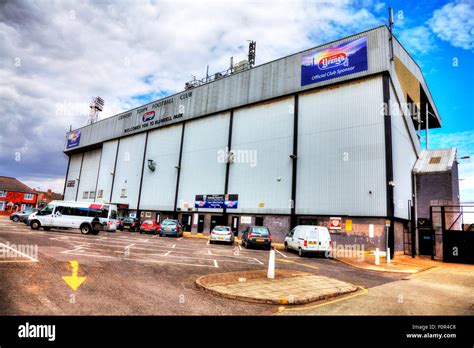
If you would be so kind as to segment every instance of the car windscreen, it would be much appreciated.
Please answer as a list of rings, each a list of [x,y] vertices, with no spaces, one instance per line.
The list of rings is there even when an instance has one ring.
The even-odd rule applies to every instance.
[[[269,230],[265,227],[255,227],[251,229],[252,234],[263,236],[268,236],[269,234]]]
[[[230,227],[218,226],[213,229],[216,231],[229,231],[231,230]]]
[[[176,225],[176,222],[174,221],[168,220],[166,220],[162,222],[162,225]]]
[[[149,225],[153,225],[153,221],[149,220],[146,220],[146,222],[145,220],[143,224]]]
[[[133,221],[134,220],[130,218],[127,218],[123,219],[123,222],[126,223],[132,223]]]

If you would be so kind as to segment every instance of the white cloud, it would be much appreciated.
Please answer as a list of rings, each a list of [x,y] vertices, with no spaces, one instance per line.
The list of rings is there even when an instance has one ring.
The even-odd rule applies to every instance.
[[[468,50],[472,50],[474,47],[474,3],[471,1],[456,1],[458,2],[449,3],[434,12],[433,16],[429,22],[429,24],[433,32],[441,39],[449,42],[455,47],[459,47]]]
[[[24,178],[19,178],[20,182],[21,181],[30,187],[30,188],[35,189],[38,191],[46,191],[51,188],[53,192],[62,194],[64,186],[64,179],[62,178],[52,179],[48,179],[29,177],[31,178],[22,179]]]
[[[402,44],[407,50],[411,54],[425,54],[430,52],[435,49],[435,45],[433,43],[433,39],[432,34],[426,26],[422,25],[414,27],[405,29],[401,31],[398,38]]]

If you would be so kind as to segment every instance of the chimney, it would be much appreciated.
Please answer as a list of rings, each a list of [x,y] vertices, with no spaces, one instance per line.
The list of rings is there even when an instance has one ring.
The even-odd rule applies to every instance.
[[[53,193],[52,192],[52,189],[48,189],[47,192],[49,194]]]

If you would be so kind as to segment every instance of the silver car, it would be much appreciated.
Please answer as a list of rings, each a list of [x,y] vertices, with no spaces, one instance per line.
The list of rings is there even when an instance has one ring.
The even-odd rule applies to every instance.
[[[215,242],[224,242],[232,244],[234,244],[234,234],[232,231],[231,227],[227,226],[215,226],[211,232],[209,241],[210,243],[211,244]]]

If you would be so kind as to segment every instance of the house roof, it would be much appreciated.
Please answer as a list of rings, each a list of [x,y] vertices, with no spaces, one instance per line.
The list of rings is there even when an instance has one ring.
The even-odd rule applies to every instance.
[[[0,190],[15,192],[33,193],[37,193],[36,192],[26,185],[17,179],[12,177],[2,176],[0,176]]]
[[[422,151],[419,158],[415,164],[413,171],[416,173],[427,173],[448,172],[452,169],[454,162],[456,159],[456,148],[446,148],[444,149],[431,149]]]
[[[62,194],[49,191],[35,191],[39,194],[41,194],[43,195],[42,199],[58,200],[62,200],[63,199],[63,195]]]

